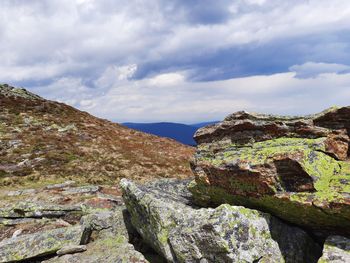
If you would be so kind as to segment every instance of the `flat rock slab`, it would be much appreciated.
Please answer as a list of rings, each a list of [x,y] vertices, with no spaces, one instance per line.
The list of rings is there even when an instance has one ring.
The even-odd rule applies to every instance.
[[[200,208],[191,206],[191,195],[187,189],[188,181],[168,180],[163,180],[139,186],[123,178],[121,185],[126,206],[131,215],[131,221],[133,225],[146,242],[162,255],[170,262],[197,262],[216,263],[239,262],[288,262],[292,263],[305,262],[316,262],[321,254],[321,248],[301,229],[287,225],[278,219],[268,214],[238,206],[222,205],[216,208]]]
[[[324,245],[323,254],[321,258],[319,259],[318,263],[346,263],[350,262],[350,239],[340,236],[331,236],[329,237],[328,237]]]
[[[45,231],[32,234],[23,235],[18,237],[5,239],[0,242],[0,262],[14,262],[32,258],[56,253],[60,249],[63,247],[73,245],[79,245],[83,234],[83,229],[80,225],[78,226],[68,227]]]
[[[28,202],[20,202],[12,206],[0,209],[0,218],[31,218],[54,217],[59,217],[71,212],[82,212],[83,208],[79,205],[55,205],[38,203]]]

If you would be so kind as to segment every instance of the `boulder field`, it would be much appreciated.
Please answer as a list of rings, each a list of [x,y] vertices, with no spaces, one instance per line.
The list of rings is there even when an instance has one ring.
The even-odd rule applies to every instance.
[[[194,177],[187,179],[168,179],[154,180],[145,184],[135,183],[129,179],[122,179],[119,186],[80,185],[73,181],[49,185],[42,188],[0,191],[0,262],[97,263],[101,262],[140,263],[344,263],[350,262],[350,164],[349,157],[350,107],[329,109],[319,114],[301,117],[287,117],[239,112],[232,114],[220,123],[202,128],[194,135],[199,147],[191,163]]]

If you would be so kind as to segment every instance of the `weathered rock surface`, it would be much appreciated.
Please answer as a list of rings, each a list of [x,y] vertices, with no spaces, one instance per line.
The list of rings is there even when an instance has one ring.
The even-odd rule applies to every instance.
[[[350,239],[340,236],[331,236],[329,237],[328,237],[324,245],[323,254],[321,258],[319,259],[318,263],[345,263],[350,262]]]
[[[52,230],[41,232],[34,234],[24,235],[13,238],[5,239],[0,242],[0,262],[7,262],[18,261],[23,260],[54,253],[63,247],[69,245],[79,245],[83,234],[83,228],[79,225],[77,226],[69,227]]]
[[[238,206],[222,205],[215,209],[209,208],[199,208],[191,206],[191,195],[187,189],[188,181],[164,180],[138,186],[124,178],[121,182],[124,200],[131,215],[131,222],[146,242],[166,258],[168,262],[213,262],[217,263],[242,262],[316,262],[322,251],[305,232],[298,228],[289,226],[268,214]]]
[[[57,251],[57,255],[61,256],[64,255],[69,254],[73,254],[83,252],[87,250],[86,245],[68,245],[70,246],[65,246],[60,249]]]
[[[83,209],[81,206],[55,205],[42,204],[31,202],[20,202],[12,206],[0,209],[0,222],[2,219],[21,218],[30,218],[55,217],[59,217],[65,215],[70,212],[81,213]]]
[[[81,224],[89,233],[93,237],[94,241],[86,245],[86,249],[83,253],[64,255],[50,259],[43,262],[52,263],[58,263],[62,262],[78,263],[82,262],[97,263],[103,262],[108,263],[114,263],[118,262],[123,263],[146,263],[148,262],[140,252],[136,251],[133,245],[129,243],[129,231],[124,219],[125,215],[125,206],[121,206],[113,211],[103,211],[84,216],[81,220]]]
[[[257,209],[271,213],[290,222],[320,231],[350,234],[350,163],[348,159],[349,153],[350,107],[329,109],[319,114],[302,117],[288,117],[238,112],[228,116],[220,123],[200,129],[195,136],[198,147],[192,167],[196,177],[190,188],[198,204],[213,206],[223,203],[229,203]]]
[[[0,192],[0,245],[0,262],[4,262],[21,260],[36,263],[48,261],[53,262],[126,262],[148,262],[145,258],[130,242],[134,242],[138,248],[143,244],[138,234],[130,227],[128,215],[122,200],[120,191],[116,187],[100,186],[77,186],[71,182],[44,186],[33,191],[21,190],[17,192],[29,194],[8,195],[8,191]],[[154,255],[154,251],[147,251],[145,249],[141,252],[149,252],[145,256]],[[72,229],[77,231],[76,236]]]

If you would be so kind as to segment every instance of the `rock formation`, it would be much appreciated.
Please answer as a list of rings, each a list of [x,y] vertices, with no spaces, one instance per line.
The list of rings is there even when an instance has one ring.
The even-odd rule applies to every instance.
[[[238,112],[230,115],[220,123],[200,129],[195,136],[198,146],[192,166],[195,176],[195,180],[190,187],[198,205],[214,206],[224,203],[228,203],[258,209],[272,214],[292,223],[326,233],[332,232],[350,235],[350,163],[348,159],[349,151],[350,107],[329,109],[319,114],[302,117],[288,117]]]
[[[191,195],[187,189],[188,181],[164,180],[150,183],[146,185],[138,186],[130,181],[122,179],[121,185],[126,206],[131,215],[131,222],[146,242],[167,259],[168,262],[206,262],[210,263],[247,262],[316,262],[321,252],[320,247],[303,230],[289,226],[278,219],[268,214],[238,206],[222,205],[215,209],[192,207],[191,202]]]

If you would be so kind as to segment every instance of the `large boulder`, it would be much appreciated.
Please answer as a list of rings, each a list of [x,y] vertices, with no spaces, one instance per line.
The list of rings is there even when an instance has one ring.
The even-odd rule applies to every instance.
[[[318,263],[345,263],[350,262],[350,239],[340,236],[332,236],[328,237],[324,245],[322,257],[319,259]]]
[[[301,229],[287,225],[278,219],[268,214],[239,206],[223,205],[216,208],[199,208],[192,205],[191,200],[191,195],[187,188],[189,181],[163,180],[139,186],[123,178],[121,185],[126,206],[131,216],[131,222],[146,242],[162,255],[170,262],[197,262],[206,263],[249,262],[316,262],[321,253],[320,247]]]
[[[258,209],[275,215],[289,222],[319,231],[345,234],[350,236],[350,164],[348,160],[349,152],[350,107],[329,109],[319,114],[302,117],[288,117],[238,112],[230,115],[221,122],[198,130],[195,136],[198,146],[192,166],[195,176],[195,180],[190,187],[197,204],[209,206],[214,206],[227,203]]]

